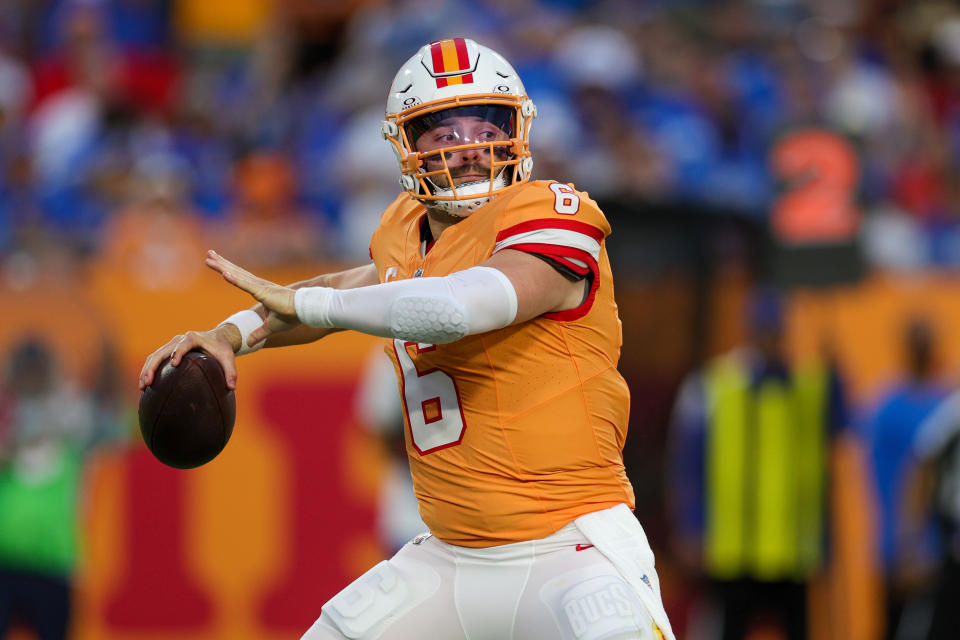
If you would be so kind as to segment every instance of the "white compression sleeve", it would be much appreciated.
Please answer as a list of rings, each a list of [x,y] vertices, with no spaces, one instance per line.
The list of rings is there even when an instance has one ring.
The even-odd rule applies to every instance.
[[[501,271],[488,267],[474,267],[442,277],[416,278],[351,289],[340,290],[323,287],[307,287],[296,290],[294,301],[298,319],[311,327],[351,329],[374,335],[432,344],[449,343],[468,335],[481,333],[505,327],[512,323],[517,314],[517,295],[512,283]]]

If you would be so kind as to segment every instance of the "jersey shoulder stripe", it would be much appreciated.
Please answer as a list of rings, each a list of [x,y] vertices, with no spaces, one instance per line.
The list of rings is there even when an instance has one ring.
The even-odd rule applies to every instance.
[[[497,242],[518,233],[524,233],[544,229],[561,229],[580,233],[588,236],[600,243],[606,236],[604,230],[593,225],[572,219],[550,218],[541,218],[524,221],[498,231]]]
[[[517,248],[517,245],[529,245],[533,244],[548,245],[552,247],[577,249],[590,255],[595,262],[600,259],[601,243],[604,237],[602,229],[573,220],[541,219],[528,221],[515,225],[498,233],[494,253],[507,248]]]
[[[553,189],[558,183],[554,181],[537,181],[528,184],[524,189],[506,203],[498,218],[493,253],[508,249],[539,255],[561,265],[572,273],[590,279],[590,288],[584,301],[577,307],[566,311],[544,314],[545,318],[563,321],[577,320],[591,311],[601,280],[600,264],[603,253],[603,243],[610,230],[609,224],[596,204],[586,193],[576,191],[569,185],[559,193]],[[569,199],[572,195],[579,204],[575,212],[569,213],[569,203],[557,203],[562,198]]]

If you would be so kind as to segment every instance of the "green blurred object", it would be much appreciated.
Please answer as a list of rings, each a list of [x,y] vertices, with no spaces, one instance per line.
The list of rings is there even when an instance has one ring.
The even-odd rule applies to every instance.
[[[39,571],[64,575],[71,573],[76,563],[78,542],[76,525],[77,497],[82,478],[82,453],[74,446],[45,443],[23,453],[14,461],[0,469],[0,567]]]

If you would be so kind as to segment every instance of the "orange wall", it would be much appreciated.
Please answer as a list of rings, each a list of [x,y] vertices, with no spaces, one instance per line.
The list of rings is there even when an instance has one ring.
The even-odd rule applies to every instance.
[[[878,275],[858,285],[842,287],[827,291],[805,291],[794,294],[791,299],[788,325],[791,348],[801,358],[816,352],[821,344],[829,343],[836,354],[840,365],[847,375],[854,398],[859,401],[865,401],[899,376],[903,366],[902,331],[909,318],[916,314],[927,317],[932,324],[937,336],[937,351],[941,373],[949,380],[960,383],[960,334],[960,278],[947,273],[901,277]]]
[[[224,452],[210,464],[191,472],[167,469],[151,458],[136,433],[131,447],[98,454],[91,465],[84,514],[84,551],[80,569],[75,637],[81,640],[220,639],[244,640],[298,637],[318,614],[322,603],[351,579],[386,555],[372,531],[383,452],[355,423],[351,402],[360,371],[376,340],[353,334],[340,334],[317,344],[293,349],[265,351],[239,360],[238,415],[233,437]],[[125,395],[136,406],[136,375],[145,354],[181,329],[211,327],[233,310],[247,305],[247,298],[208,271],[189,269],[179,277],[151,283],[150,272],[96,265],[85,272],[42,277],[30,286],[0,290],[5,301],[0,328],[0,354],[24,331],[44,332],[59,347],[68,372],[91,381],[105,338],[117,346]],[[812,353],[829,335],[858,399],[864,399],[897,373],[899,365],[898,329],[911,311],[929,312],[940,330],[945,364],[960,364],[960,322],[960,280],[946,275],[908,279],[877,277],[856,287],[796,294],[790,303],[790,342],[800,355]],[[731,344],[741,324],[735,314],[744,293],[735,283],[716,297],[715,331],[708,344]],[[263,275],[279,281],[295,281],[324,269],[320,264]],[[643,357],[635,335],[625,331],[624,360]],[[860,544],[852,561],[858,575],[867,575],[868,547]],[[642,299],[622,301],[625,314],[643,313],[650,291]],[[867,586],[847,585],[850,599],[861,598]],[[854,524],[850,538],[863,540],[865,523]],[[622,282],[617,294],[633,298],[634,289]],[[677,336],[679,359],[685,354]]]
[[[131,446],[96,454],[89,470],[74,638],[82,640],[217,639],[262,639],[299,637],[319,613],[321,605],[354,577],[386,556],[373,533],[374,507],[380,475],[380,448],[354,423],[352,398],[361,368],[377,340],[357,334],[343,334],[299,349],[270,350],[239,360],[237,425],[225,450],[213,462],[191,472],[168,469],[151,457],[135,432]],[[135,408],[137,372],[145,355],[178,331],[212,326],[233,310],[248,305],[246,297],[206,270],[156,288],[130,270],[94,266],[88,273],[44,276],[28,288],[0,292],[15,305],[5,305],[0,353],[23,332],[42,333],[56,345],[68,372],[87,382],[93,379],[104,339],[112,341],[119,351],[123,393]],[[279,281],[293,281],[324,270],[319,264],[265,275]]]

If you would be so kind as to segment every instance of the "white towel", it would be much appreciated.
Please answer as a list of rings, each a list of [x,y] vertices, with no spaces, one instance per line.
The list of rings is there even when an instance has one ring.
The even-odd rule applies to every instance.
[[[655,568],[654,556],[642,526],[625,503],[614,507],[585,515],[575,520],[576,525],[588,540],[615,565],[626,581],[633,587],[666,640],[676,640],[661,600],[659,581]]]

